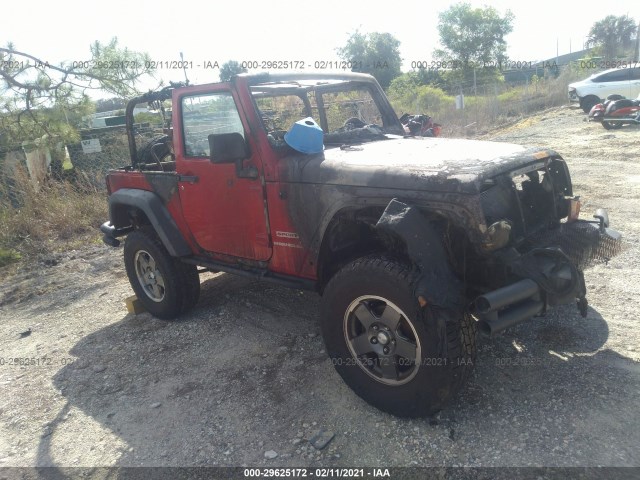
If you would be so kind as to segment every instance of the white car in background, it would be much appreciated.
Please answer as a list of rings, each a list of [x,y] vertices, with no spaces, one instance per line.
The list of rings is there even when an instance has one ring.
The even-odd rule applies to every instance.
[[[640,63],[633,66],[617,68],[606,70],[595,74],[584,80],[569,84],[568,89],[568,93],[570,102],[579,102],[581,107],[586,114],[594,105],[603,101],[610,95],[614,94],[621,95],[627,98],[636,98],[640,93]]]

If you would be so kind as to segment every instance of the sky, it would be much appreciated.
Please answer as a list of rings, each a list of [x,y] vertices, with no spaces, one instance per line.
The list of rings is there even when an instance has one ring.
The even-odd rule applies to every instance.
[[[170,63],[180,59],[180,51],[193,66],[187,73],[192,83],[205,83],[217,80],[217,70],[205,70],[196,66],[208,62],[221,64],[230,59],[241,61],[304,61],[306,70],[313,70],[316,61],[329,62],[339,60],[335,49],[343,46],[351,33],[358,29],[362,32],[389,32],[399,40],[404,71],[408,71],[413,61],[433,61],[433,49],[438,48],[437,15],[455,2],[444,0],[437,2],[406,0],[402,2],[366,2],[293,0],[249,2],[178,2],[135,0],[110,0],[106,2],[64,1],[58,2],[6,2],[1,9],[0,46],[12,40],[16,49],[30,53],[50,63],[89,60],[89,46],[95,39],[105,43],[115,36],[121,45],[133,50],[148,52],[153,60]],[[640,0],[610,0],[603,2],[534,0],[523,2],[500,0],[468,0],[474,6],[490,5],[503,14],[509,8],[515,15],[514,30],[507,38],[509,59],[527,62],[546,59],[581,49],[594,22],[610,14],[619,15],[627,14],[640,22]],[[183,70],[162,69],[158,75],[165,80],[184,80]]]

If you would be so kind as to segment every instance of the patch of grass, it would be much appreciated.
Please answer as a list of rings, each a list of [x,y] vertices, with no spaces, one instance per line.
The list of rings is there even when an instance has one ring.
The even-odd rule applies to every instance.
[[[72,181],[55,181],[49,180],[43,184],[34,184],[24,170],[16,170],[10,182],[4,182],[0,196],[0,249],[15,253],[23,257],[62,251],[77,247],[79,241],[96,235],[100,225],[108,217],[106,194],[82,179]]]
[[[18,261],[21,259],[21,255],[16,251],[0,248],[0,268],[9,265]]]

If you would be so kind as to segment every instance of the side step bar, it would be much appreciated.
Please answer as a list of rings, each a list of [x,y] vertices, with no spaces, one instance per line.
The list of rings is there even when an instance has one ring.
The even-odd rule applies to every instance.
[[[317,291],[315,280],[298,278],[271,272],[267,270],[254,267],[231,265],[224,263],[201,257],[192,256],[181,258],[182,262],[208,268],[213,270],[225,272],[256,279],[267,282],[301,290]]]

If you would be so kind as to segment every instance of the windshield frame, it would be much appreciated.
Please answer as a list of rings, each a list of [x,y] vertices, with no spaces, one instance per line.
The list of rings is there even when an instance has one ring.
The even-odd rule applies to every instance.
[[[395,113],[382,89],[372,76],[358,73],[328,74],[273,74],[247,75],[250,95],[257,117],[265,134],[269,137],[271,133],[260,113],[256,99],[292,95],[299,97],[305,105],[305,113],[309,114],[313,111],[307,95],[313,95],[318,118],[314,118],[326,134],[333,135],[328,129],[327,113],[322,96],[328,93],[345,92],[361,90],[366,91],[370,96],[379,112],[382,125],[378,125],[381,138],[384,134],[399,135],[404,135],[404,131]],[[360,143],[366,140],[366,136],[356,135],[353,140],[339,143]],[[278,147],[283,142],[278,143],[271,136],[270,141],[273,147]]]

